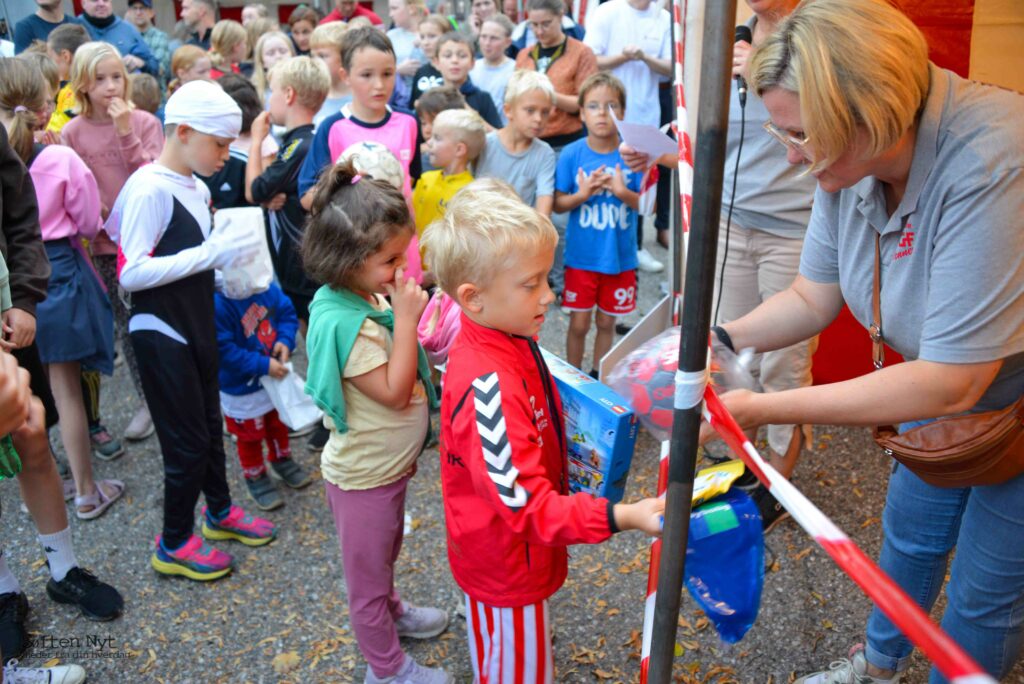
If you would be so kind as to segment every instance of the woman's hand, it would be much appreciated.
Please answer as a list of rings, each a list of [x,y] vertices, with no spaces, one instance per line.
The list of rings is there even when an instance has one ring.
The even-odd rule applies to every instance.
[[[754,432],[765,422],[761,416],[761,402],[766,395],[748,390],[741,389],[727,392],[720,395],[720,399],[744,432],[750,434]],[[706,422],[702,422],[698,444],[702,445],[719,437],[715,429]]]
[[[748,68],[749,60],[753,50],[751,44],[744,41],[734,42],[734,50],[732,66],[732,73],[733,77],[742,77],[747,80],[748,74]]]

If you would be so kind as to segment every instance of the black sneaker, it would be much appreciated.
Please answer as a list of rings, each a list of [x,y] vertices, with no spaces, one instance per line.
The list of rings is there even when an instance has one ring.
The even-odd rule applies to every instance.
[[[9,592],[0,595],[0,656],[5,663],[12,659],[18,659],[24,652],[29,642],[28,635],[25,625],[29,609],[29,605],[26,595],[21,592]]]
[[[290,458],[285,458],[277,461],[270,461],[271,472],[271,476],[282,481],[288,486],[295,489],[301,488],[309,485],[312,481],[311,477],[300,465]]]
[[[59,603],[77,605],[86,618],[95,621],[109,621],[119,616],[123,608],[123,599],[119,592],[110,585],[100,581],[91,572],[75,566],[67,574],[63,580],[57,582],[51,577],[46,587],[46,591],[50,598]]]
[[[310,453],[321,453],[330,436],[330,431],[321,425],[320,424],[307,441],[307,448]]]
[[[245,478],[245,482],[249,493],[256,505],[262,510],[273,510],[282,506],[284,502],[276,488],[265,471],[262,474],[254,478]]]
[[[753,500],[757,505],[761,515],[764,533],[768,534],[776,525],[790,517],[789,512],[769,493],[768,489],[760,485],[749,494]]]

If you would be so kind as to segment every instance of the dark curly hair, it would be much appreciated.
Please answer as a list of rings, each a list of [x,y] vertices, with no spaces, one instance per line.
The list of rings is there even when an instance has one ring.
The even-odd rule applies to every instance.
[[[305,271],[313,281],[338,289],[348,288],[351,275],[360,268],[369,257],[380,249],[386,241],[398,234],[413,232],[412,218],[402,192],[384,180],[377,180],[364,175],[354,184],[357,172],[351,160],[325,170],[315,188],[309,219],[302,243],[302,258]]]

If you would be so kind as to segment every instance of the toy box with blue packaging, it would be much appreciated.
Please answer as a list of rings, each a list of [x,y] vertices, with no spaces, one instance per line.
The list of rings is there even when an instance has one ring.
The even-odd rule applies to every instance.
[[[622,501],[636,442],[638,427],[637,417],[624,399],[611,389],[547,351],[542,350],[545,361],[557,384],[562,403],[569,464],[569,487],[572,492],[585,492],[617,502]]]

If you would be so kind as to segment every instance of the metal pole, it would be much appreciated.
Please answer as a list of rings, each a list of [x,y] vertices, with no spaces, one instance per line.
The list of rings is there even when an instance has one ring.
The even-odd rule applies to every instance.
[[[682,327],[680,340],[679,369],[685,372],[703,372],[706,367],[723,180],[729,92],[732,82],[730,69],[735,17],[735,3],[720,0],[706,3],[697,134],[694,164],[693,212],[685,278]],[[655,612],[649,679],[654,684],[670,683],[682,588],[701,415],[700,405],[691,409],[675,409],[671,445],[663,543]]]

